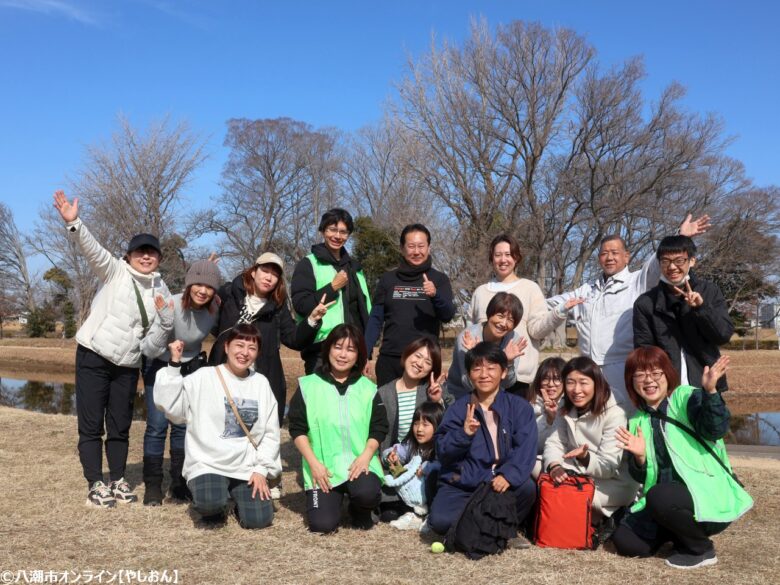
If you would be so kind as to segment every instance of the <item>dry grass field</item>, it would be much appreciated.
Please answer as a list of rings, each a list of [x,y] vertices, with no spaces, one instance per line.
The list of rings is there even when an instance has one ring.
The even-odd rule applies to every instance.
[[[654,583],[697,584],[726,583],[777,583],[780,567],[776,552],[780,541],[780,462],[737,458],[734,465],[756,501],[756,508],[715,539],[720,563],[714,567],[688,573],[667,568],[661,559],[623,559],[604,550],[584,552],[532,548],[474,562],[459,555],[433,554],[416,533],[401,532],[383,524],[366,533],[342,527],[336,535],[318,536],[308,533],[303,521],[303,495],[296,479],[300,462],[286,434],[283,448],[285,493],[272,527],[258,531],[243,531],[232,517],[221,529],[203,529],[194,521],[186,506],[167,503],[157,509],[134,504],[107,511],[84,507],[86,489],[77,456],[75,418],[0,408],[0,576],[4,570],[85,571],[153,570],[178,570],[179,583],[196,584],[269,583],[292,584],[327,583],[333,584],[506,583],[616,585]],[[141,484],[143,423],[135,423],[132,430],[128,475],[131,484]]]
[[[543,550],[509,551],[500,556],[474,563],[458,555],[434,555],[416,533],[400,532],[383,524],[366,533],[343,527],[336,535],[316,536],[308,533],[303,520],[303,494],[297,478],[301,464],[285,430],[283,448],[285,493],[272,527],[258,532],[243,531],[232,517],[222,529],[201,529],[184,506],[166,503],[162,508],[147,508],[139,504],[104,511],[84,507],[86,488],[78,460],[76,422],[73,416],[39,414],[0,407],[0,580],[5,570],[47,570],[85,572],[130,570],[178,570],[179,583],[318,583],[415,584],[428,582],[469,584],[486,583],[593,583],[598,585],[657,583],[780,583],[780,562],[776,553],[780,544],[780,461],[757,459],[734,459],[735,467],[757,502],[755,508],[728,530],[715,538],[720,563],[714,567],[689,573],[666,568],[661,559],[622,559],[604,550],[585,552]],[[734,365],[729,375],[733,390],[726,395],[733,413],[780,410],[780,352],[776,351],[730,352]],[[0,341],[0,372],[38,380],[66,381],[73,378],[74,341],[9,339]],[[143,422],[136,422],[132,428],[128,475],[142,497],[141,476]],[[284,350],[283,357],[292,392],[295,377],[303,372],[297,354]]]

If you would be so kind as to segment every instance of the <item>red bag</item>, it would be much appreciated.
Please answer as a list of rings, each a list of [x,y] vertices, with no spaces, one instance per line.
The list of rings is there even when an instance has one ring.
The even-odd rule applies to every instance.
[[[539,492],[535,525],[535,544],[540,547],[546,547],[566,549],[594,549],[598,546],[595,531],[591,523],[592,507],[595,490],[595,484],[592,477],[569,472],[569,476],[560,484],[555,484],[548,473],[541,473],[538,479]]]

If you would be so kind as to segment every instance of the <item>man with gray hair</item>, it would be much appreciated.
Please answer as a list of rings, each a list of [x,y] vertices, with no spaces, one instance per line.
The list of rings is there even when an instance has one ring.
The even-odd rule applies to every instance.
[[[577,333],[580,353],[593,359],[601,368],[618,403],[633,412],[633,408],[626,392],[624,378],[624,363],[634,347],[632,320],[634,303],[639,296],[659,283],[660,271],[658,261],[654,255],[646,261],[640,270],[632,272],[628,269],[630,254],[623,239],[614,233],[603,238],[600,243],[598,259],[603,274],[594,282],[585,284],[572,291],[549,298],[547,302],[551,308],[560,305],[573,298],[581,298],[583,302],[569,309],[569,317],[574,320]],[[704,233],[710,225],[709,216],[705,215],[694,221],[689,213],[678,229],[680,234],[691,237]]]

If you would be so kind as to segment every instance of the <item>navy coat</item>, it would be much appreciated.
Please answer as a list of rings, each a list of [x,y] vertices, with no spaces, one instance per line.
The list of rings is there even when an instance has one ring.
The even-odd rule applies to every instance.
[[[467,405],[472,401],[473,393],[463,396],[447,409],[435,435],[436,455],[442,466],[440,480],[465,490],[474,491],[481,483],[491,481],[497,475],[503,475],[512,488],[517,488],[530,477],[536,458],[538,439],[533,407],[524,399],[499,389],[491,408],[498,414],[498,438],[499,450],[497,462],[492,440],[480,407],[474,413],[481,425],[473,436],[467,435],[463,428]]]

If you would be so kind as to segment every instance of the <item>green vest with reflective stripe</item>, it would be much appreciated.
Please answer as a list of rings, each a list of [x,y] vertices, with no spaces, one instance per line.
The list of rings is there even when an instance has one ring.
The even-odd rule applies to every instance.
[[[675,469],[687,487],[693,499],[695,519],[700,522],[731,522],[746,513],[753,505],[752,499],[705,449],[700,443],[686,432],[672,424],[662,423],[665,442]],[[653,430],[650,414],[638,409],[629,422],[629,430],[635,435],[639,426],[645,439],[647,472],[641,499],[631,507],[631,512],[642,510],[646,504],[646,494],[657,482],[657,465],[653,439]],[[667,416],[680,422],[689,428],[694,429],[687,415],[687,402],[695,388],[691,386],[679,386],[669,398]],[[707,441],[727,467],[731,469],[723,440]]]
[[[374,398],[377,391],[376,385],[370,380],[363,376],[348,388],[344,395],[340,394],[334,385],[327,382],[315,373],[299,379],[300,389],[306,405],[307,422],[309,427],[308,438],[312,449],[317,459],[333,474],[329,481],[333,487],[348,481],[348,468],[352,463],[364,450],[369,437],[369,430]],[[313,489],[313,484],[309,465],[304,458],[302,465],[305,490]],[[378,456],[374,454],[368,468],[382,480],[383,476],[382,468]]]
[[[335,305],[329,308],[322,320],[322,324],[315,337],[314,343],[322,342],[336,326],[345,322],[344,315],[344,300],[347,289],[352,282],[348,281],[347,286],[338,291]],[[315,279],[315,290],[319,290],[332,282],[337,273],[336,269],[333,265],[322,262],[312,253],[306,256],[311,263]],[[359,270],[356,274],[359,285],[365,299],[367,315],[372,310],[368,290],[363,271]],[[299,321],[309,316],[300,314],[296,316]]]

